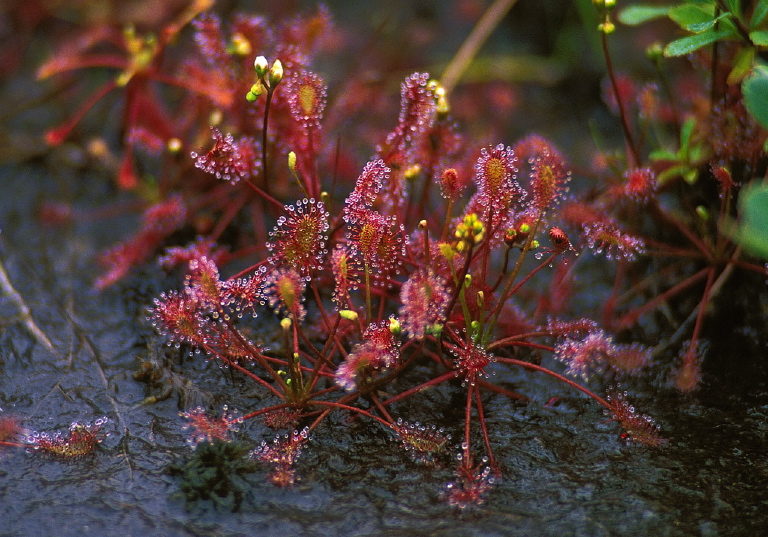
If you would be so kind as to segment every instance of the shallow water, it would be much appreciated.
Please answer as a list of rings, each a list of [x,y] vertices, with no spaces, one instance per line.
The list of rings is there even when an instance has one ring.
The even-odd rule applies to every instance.
[[[0,298],[0,406],[32,430],[65,430],[72,421],[109,417],[109,435],[92,457],[67,463],[20,450],[6,450],[0,462],[0,535],[124,535],[347,535],[351,536],[638,535],[760,535],[768,526],[768,390],[763,367],[739,376],[726,364],[744,365],[744,354],[766,350],[758,334],[752,334],[753,344],[733,349],[734,357],[715,360],[702,393],[689,399],[664,390],[639,390],[632,400],[639,409],[656,417],[670,443],[663,450],[624,445],[614,424],[606,422],[601,410],[562,386],[529,374],[497,370],[497,380],[508,382],[533,400],[527,405],[514,405],[499,397],[488,397],[486,410],[495,450],[505,473],[484,504],[469,512],[456,512],[440,498],[453,475],[449,465],[424,466],[411,461],[387,432],[366,422],[351,423],[339,414],[314,433],[297,466],[299,481],[292,489],[279,489],[267,483],[265,470],[248,475],[249,490],[239,512],[217,511],[208,504],[187,505],[179,495],[180,481],[166,472],[170,465],[188,459],[177,393],[154,405],[142,405],[148,387],[132,378],[140,358],[162,360],[150,326],[143,321],[143,309],[160,290],[173,286],[151,268],[119,289],[98,293],[92,289],[94,254],[122,235],[131,218],[109,226],[89,224],[54,230],[40,228],[32,216],[40,198],[67,192],[85,206],[96,206],[112,196],[103,177],[58,178],[41,164],[0,167],[0,181],[6,193],[1,204],[2,259],[17,290],[25,298],[39,327],[48,334],[57,351],[51,355],[18,321],[15,305],[6,298]],[[192,357],[182,364],[184,375],[198,386],[186,403],[224,403],[213,394],[222,393],[242,411],[256,405],[261,396],[213,365]],[[462,412],[460,389],[444,389],[429,395],[423,407],[404,409],[417,419],[447,427],[458,439]],[[263,425],[251,424],[242,433],[254,443],[274,437]],[[732,347],[729,339],[709,351],[720,355]],[[562,397],[558,405],[544,406],[552,395]]]

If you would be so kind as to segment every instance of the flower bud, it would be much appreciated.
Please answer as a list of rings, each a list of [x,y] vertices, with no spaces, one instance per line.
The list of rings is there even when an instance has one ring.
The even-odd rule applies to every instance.
[[[270,89],[272,90],[280,83],[282,79],[284,74],[282,64],[278,58],[273,64],[269,71],[268,76],[268,80]]]
[[[615,26],[610,20],[606,20],[605,22],[598,25],[598,31],[599,31],[607,35],[612,34],[615,30]]]
[[[267,60],[264,56],[258,56],[254,62],[254,69],[259,79],[263,78],[267,72],[269,67]]]
[[[401,333],[402,329],[400,321],[394,317],[389,318],[389,327],[390,331],[393,335],[397,336]]]
[[[253,102],[259,98],[266,90],[266,89],[260,79],[259,81],[253,84],[246,96],[246,98],[249,102]]]

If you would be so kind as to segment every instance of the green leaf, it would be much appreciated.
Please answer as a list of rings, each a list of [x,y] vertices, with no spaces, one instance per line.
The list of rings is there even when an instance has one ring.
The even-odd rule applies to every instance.
[[[741,0],[725,0],[725,4],[728,9],[736,18],[742,18]]]
[[[750,21],[750,28],[755,28],[759,26],[764,20],[768,14],[768,0],[759,0],[759,1],[753,12],[752,18]]]
[[[694,33],[700,33],[708,29],[713,27],[718,21],[722,20],[726,23],[731,24],[730,20],[731,14],[729,13],[724,13],[717,17],[704,23],[692,24],[688,27],[688,30]]]
[[[696,122],[695,118],[691,117],[684,122],[681,128],[680,137],[680,151],[683,155],[687,155],[689,148],[691,138]]]
[[[759,184],[750,184],[741,191],[739,198],[739,207],[740,223],[728,231],[728,235],[747,252],[756,256],[768,259],[768,183],[764,182]]]
[[[658,149],[650,152],[649,159],[653,161],[677,161],[677,155],[670,151],[663,149]]]
[[[768,30],[757,30],[749,33],[749,37],[754,44],[760,46],[768,46]]]
[[[734,37],[734,31],[730,28],[726,28],[716,29],[712,28],[701,33],[681,38],[671,42],[664,48],[664,55],[668,57],[672,57],[684,55],[722,39]]]
[[[759,65],[754,68],[749,76],[743,81],[742,88],[745,106],[752,117],[760,123],[764,128],[768,128],[768,68],[764,65]]]
[[[727,83],[731,85],[741,83],[751,70],[754,64],[755,51],[754,47],[749,46],[741,49],[736,53],[733,62],[733,67],[727,78]]]
[[[706,9],[690,4],[684,4],[669,10],[669,17],[682,28],[691,32],[698,33],[711,27],[714,25],[714,13],[712,9]],[[701,28],[697,30],[693,28]]]
[[[624,24],[631,26],[639,25],[655,19],[667,16],[669,12],[674,6],[670,5],[666,6],[646,5],[629,5],[618,14],[618,20]]]

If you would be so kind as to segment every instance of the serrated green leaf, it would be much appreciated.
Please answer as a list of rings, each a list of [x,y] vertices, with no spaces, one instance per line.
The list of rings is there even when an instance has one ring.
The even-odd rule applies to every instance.
[[[668,57],[672,57],[684,55],[722,39],[732,38],[736,36],[732,28],[726,28],[716,29],[712,28],[701,33],[681,38],[671,42],[664,48],[664,55]]]
[[[674,6],[672,5],[665,6],[649,5],[633,5],[627,7],[619,12],[618,19],[621,23],[631,26],[636,26],[655,19],[667,16],[669,12]]]
[[[768,30],[757,30],[749,33],[749,37],[754,44],[758,46],[768,46]]]
[[[753,12],[752,18],[750,21],[750,28],[755,28],[759,26],[765,19],[768,14],[768,0],[759,0],[759,1]]]
[[[744,81],[742,85],[742,89],[745,106],[752,117],[760,123],[764,128],[768,128],[768,68],[764,65],[759,65],[754,68],[749,76]]]
[[[669,17],[682,28],[686,30],[698,33],[710,27],[714,24],[714,13],[713,9],[708,9],[689,4],[683,4],[674,8],[669,11]],[[693,30],[691,26],[702,27],[702,30]]]

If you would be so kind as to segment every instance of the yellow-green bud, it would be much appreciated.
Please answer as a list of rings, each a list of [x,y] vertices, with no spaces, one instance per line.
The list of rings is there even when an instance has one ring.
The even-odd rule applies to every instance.
[[[663,48],[661,44],[657,42],[655,42],[646,49],[646,56],[649,60],[653,62],[657,62],[663,58]]]
[[[436,101],[436,111],[439,116],[443,117],[447,116],[450,112],[450,105],[446,94],[444,88],[440,87],[436,93],[437,96]]]
[[[249,55],[252,49],[251,44],[248,40],[243,34],[239,33],[235,33],[232,37],[231,42],[227,49],[230,54],[238,56],[244,56]]]
[[[270,89],[272,90],[281,82],[284,73],[282,64],[278,58],[273,64],[269,71],[268,76],[268,80]]]
[[[596,8],[600,9],[611,10],[616,7],[616,0],[593,0],[593,4]]]
[[[426,333],[435,337],[439,337],[442,333],[443,325],[439,323],[434,324],[426,327],[425,329]]]
[[[283,329],[283,330],[287,331],[291,328],[292,322],[290,318],[283,318],[280,322],[280,324]]]
[[[709,220],[710,214],[709,210],[705,207],[701,205],[700,205],[695,208],[697,214],[702,220],[707,221]]]
[[[389,321],[389,328],[391,333],[396,336],[400,335],[401,331],[402,331],[401,324],[397,318],[391,317]]]
[[[413,180],[417,178],[421,171],[421,165],[415,164],[407,169],[404,173],[405,180]]]
[[[615,26],[610,20],[606,20],[605,22],[598,25],[598,30],[603,33],[607,35],[612,34],[615,30]]]
[[[444,258],[450,262],[455,258],[456,254],[456,250],[452,247],[450,243],[445,242],[441,242],[438,246],[439,249]]]
[[[263,56],[258,56],[254,62],[254,69],[259,79],[263,78],[269,69],[269,65],[267,59]]]
[[[297,157],[295,152],[294,151],[290,151],[288,155],[288,164],[290,171],[295,173],[295,170],[297,161]]]
[[[358,317],[358,315],[356,311],[350,310],[340,310],[339,313],[340,317],[343,319],[351,321],[357,321]]]
[[[261,80],[260,80],[253,84],[246,96],[246,98],[249,102],[253,102],[258,99],[261,95],[265,93],[266,89]]]
[[[466,274],[464,278],[464,286],[465,288],[469,288],[470,287],[472,282],[472,278],[471,274]]]
[[[257,96],[257,97],[265,93],[266,89],[263,83],[259,80],[250,88],[250,92]]]
[[[470,213],[464,217],[463,221],[459,223],[454,234],[456,238],[460,240],[456,247],[459,252],[464,251],[469,246],[479,243],[484,238],[484,226],[478,217],[476,213]]]

